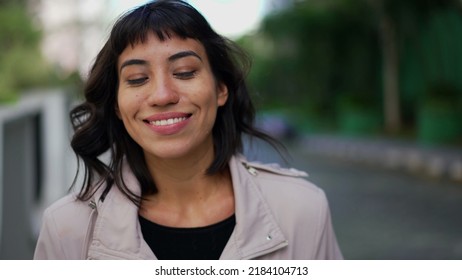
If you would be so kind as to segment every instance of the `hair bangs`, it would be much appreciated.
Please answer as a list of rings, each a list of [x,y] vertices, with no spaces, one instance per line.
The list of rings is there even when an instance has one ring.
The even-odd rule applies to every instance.
[[[158,9],[155,1],[154,3],[128,12],[119,19],[115,24],[110,36],[112,48],[116,55],[120,55],[128,45],[132,46],[137,44],[146,42],[147,38],[149,34],[154,34],[162,41],[169,39],[174,36],[177,36],[184,39],[188,38],[202,40],[204,30],[211,30],[211,28],[203,16],[199,20],[196,15],[190,14],[190,12],[184,4],[178,4],[177,8],[166,8]],[[178,16],[178,8],[183,9],[182,16]]]

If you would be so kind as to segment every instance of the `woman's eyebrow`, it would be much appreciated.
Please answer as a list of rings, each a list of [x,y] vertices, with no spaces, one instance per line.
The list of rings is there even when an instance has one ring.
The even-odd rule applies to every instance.
[[[139,59],[131,59],[122,63],[120,67],[119,72],[120,73],[124,67],[132,65],[146,65],[149,63],[145,60]]]
[[[167,60],[171,62],[185,57],[192,56],[193,56],[197,58],[201,61],[202,61],[202,59],[196,52],[192,51],[183,51],[176,53],[172,55]]]
[[[202,61],[202,59],[196,52],[192,51],[182,51],[177,53],[176,53],[167,58],[171,62],[185,57],[191,56],[195,57]],[[120,72],[121,72],[123,68],[132,65],[146,65],[149,63],[145,60],[139,59],[129,59],[121,64],[119,71]]]

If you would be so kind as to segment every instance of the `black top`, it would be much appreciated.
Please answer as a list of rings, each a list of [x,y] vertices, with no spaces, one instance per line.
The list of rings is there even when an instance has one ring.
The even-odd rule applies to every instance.
[[[163,226],[152,222],[139,215],[139,219],[143,236],[149,246],[159,260],[218,260],[235,226],[235,215],[232,216],[222,221],[215,224],[203,227],[189,228],[179,228]]]

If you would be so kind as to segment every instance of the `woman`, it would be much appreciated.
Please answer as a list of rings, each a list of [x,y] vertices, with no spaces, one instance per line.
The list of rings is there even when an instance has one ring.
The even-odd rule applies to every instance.
[[[85,167],[85,179],[79,193],[66,196],[46,210],[35,254],[36,259],[335,259],[342,257],[331,225],[327,201],[322,191],[302,178],[305,172],[248,162],[241,154],[243,133],[275,143],[271,138],[253,127],[254,111],[244,79],[245,59],[233,43],[215,33],[201,14],[185,2],[173,0],[151,2],[125,14],[115,24],[107,42],[96,58],[85,88],[85,102],[71,111],[71,117],[75,132],[71,145]],[[111,157],[108,163],[98,157],[108,152]]]

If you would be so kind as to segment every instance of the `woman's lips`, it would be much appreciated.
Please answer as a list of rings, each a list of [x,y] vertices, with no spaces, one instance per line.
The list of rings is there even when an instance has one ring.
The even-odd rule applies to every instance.
[[[151,116],[143,121],[154,131],[159,134],[165,135],[169,135],[177,133],[190,122],[188,121],[193,114],[184,113],[173,112],[169,113],[162,113]]]
[[[152,125],[158,126],[162,126],[171,125],[181,122],[187,119],[187,117],[183,117],[179,118],[172,118],[160,120],[152,121],[147,122]]]

